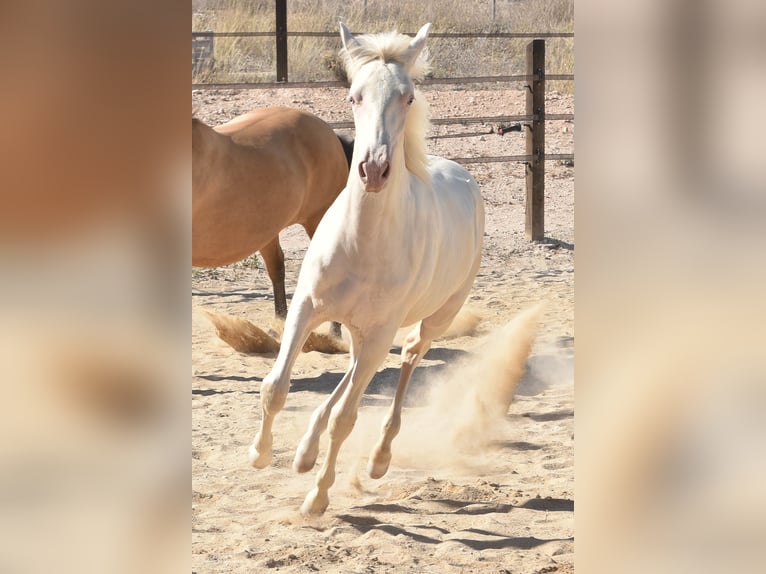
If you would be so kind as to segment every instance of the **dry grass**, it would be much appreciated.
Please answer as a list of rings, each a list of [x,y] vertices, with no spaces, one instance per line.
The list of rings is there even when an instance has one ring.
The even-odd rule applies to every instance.
[[[288,30],[337,32],[338,22],[343,21],[355,32],[377,32],[395,29],[405,33],[415,33],[424,22],[433,22],[432,32],[571,32],[574,28],[573,0],[496,0],[495,18],[492,17],[492,0],[444,0],[426,3],[396,0],[291,0],[288,4]],[[524,49],[528,40],[474,38],[430,38],[429,45],[434,77],[448,77],[516,74],[524,71]],[[193,82],[275,81],[275,50],[273,37],[257,38],[215,38],[215,67],[195,75]],[[274,3],[265,1],[225,0],[194,0],[193,5],[193,30],[198,31],[275,31]],[[340,38],[290,37],[288,41],[288,68],[291,81],[331,80],[336,78],[333,68],[334,56],[340,46]],[[574,40],[569,38],[547,40],[547,73],[572,73],[574,68]],[[572,82],[548,82],[549,89],[572,93]]]

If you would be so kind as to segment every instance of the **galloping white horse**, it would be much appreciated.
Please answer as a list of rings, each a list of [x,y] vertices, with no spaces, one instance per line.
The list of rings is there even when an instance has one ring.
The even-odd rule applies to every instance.
[[[315,483],[300,510],[305,514],[323,514],[329,503],[328,491],[335,479],[335,467],[339,450],[355,424],[359,404],[370,380],[387,355],[398,327],[418,322],[403,344],[401,374],[393,403],[383,423],[382,434],[369,459],[368,472],[374,479],[385,475],[391,459],[391,443],[399,430],[404,393],[414,368],[430,347],[432,340],[444,332],[465,301],[479,268],[484,230],[484,209],[478,186],[466,170],[454,162],[425,154],[425,131],[428,125],[426,104],[412,82],[422,77],[427,66],[422,54],[430,23],[422,27],[414,39],[395,33],[356,37],[341,23],[342,53],[351,82],[350,97],[357,134],[348,183],[319,224],[303,262],[295,292],[286,320],[282,345],[274,367],[261,385],[262,415],[261,426],[250,449],[250,461],[257,468],[268,466],[272,457],[272,426],[276,415],[283,407],[289,390],[291,369],[309,332],[322,322],[335,319],[347,326],[351,336],[350,368],[334,391],[313,413],[308,430],[298,446],[293,466],[299,473],[312,469],[318,456],[320,434],[329,426],[329,448]]]

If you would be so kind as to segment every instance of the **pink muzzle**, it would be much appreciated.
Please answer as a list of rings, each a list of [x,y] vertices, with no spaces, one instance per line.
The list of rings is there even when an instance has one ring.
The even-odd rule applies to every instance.
[[[369,159],[359,163],[358,169],[361,180],[364,185],[365,191],[370,192],[379,192],[384,186],[387,181],[390,174],[390,162],[386,160],[378,161]]]

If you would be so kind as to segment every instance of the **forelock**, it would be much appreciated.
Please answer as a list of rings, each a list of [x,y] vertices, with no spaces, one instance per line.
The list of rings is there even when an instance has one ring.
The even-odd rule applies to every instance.
[[[354,76],[363,65],[375,61],[386,63],[396,63],[407,66],[407,54],[411,38],[396,31],[372,35],[363,35],[356,37],[356,44],[349,50],[342,48],[340,54],[349,80],[353,81]],[[423,79],[429,68],[426,49],[423,49],[416,62],[411,65],[408,71],[411,78],[416,81]]]

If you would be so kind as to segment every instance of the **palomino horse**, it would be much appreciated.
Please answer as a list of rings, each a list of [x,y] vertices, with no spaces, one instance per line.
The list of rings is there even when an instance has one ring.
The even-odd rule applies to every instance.
[[[192,262],[194,266],[213,267],[234,263],[260,250],[273,286],[276,316],[284,318],[287,314],[284,257],[279,240],[279,232],[290,225],[300,223],[311,238],[322,217],[344,186],[348,176],[352,144],[341,140],[325,122],[309,113],[285,107],[257,109],[213,129],[196,119],[192,118]]]
[[[315,483],[300,510],[305,514],[321,514],[327,509],[339,450],[354,426],[360,401],[371,379],[386,356],[399,326],[417,323],[403,344],[401,373],[395,397],[382,425],[382,434],[369,459],[368,472],[373,479],[385,475],[390,462],[392,441],[399,432],[403,399],[412,372],[431,344],[432,340],[444,332],[465,302],[480,264],[484,227],[484,208],[477,184],[466,170],[454,162],[425,154],[427,106],[412,81],[423,76],[427,64],[421,56],[430,24],[423,26],[414,39],[394,33],[355,37],[341,23],[342,53],[351,83],[350,98],[357,133],[348,182],[319,225],[303,261],[295,294],[286,319],[283,342],[274,366],[261,385],[262,413],[261,427],[250,449],[250,462],[258,469],[270,464],[272,456],[272,426],[287,397],[292,366],[309,332],[324,320],[337,320],[347,326],[351,336],[350,367],[336,389],[313,413],[309,428],[298,446],[293,465],[298,472],[307,472],[316,463],[320,434],[329,426],[329,448]]]

